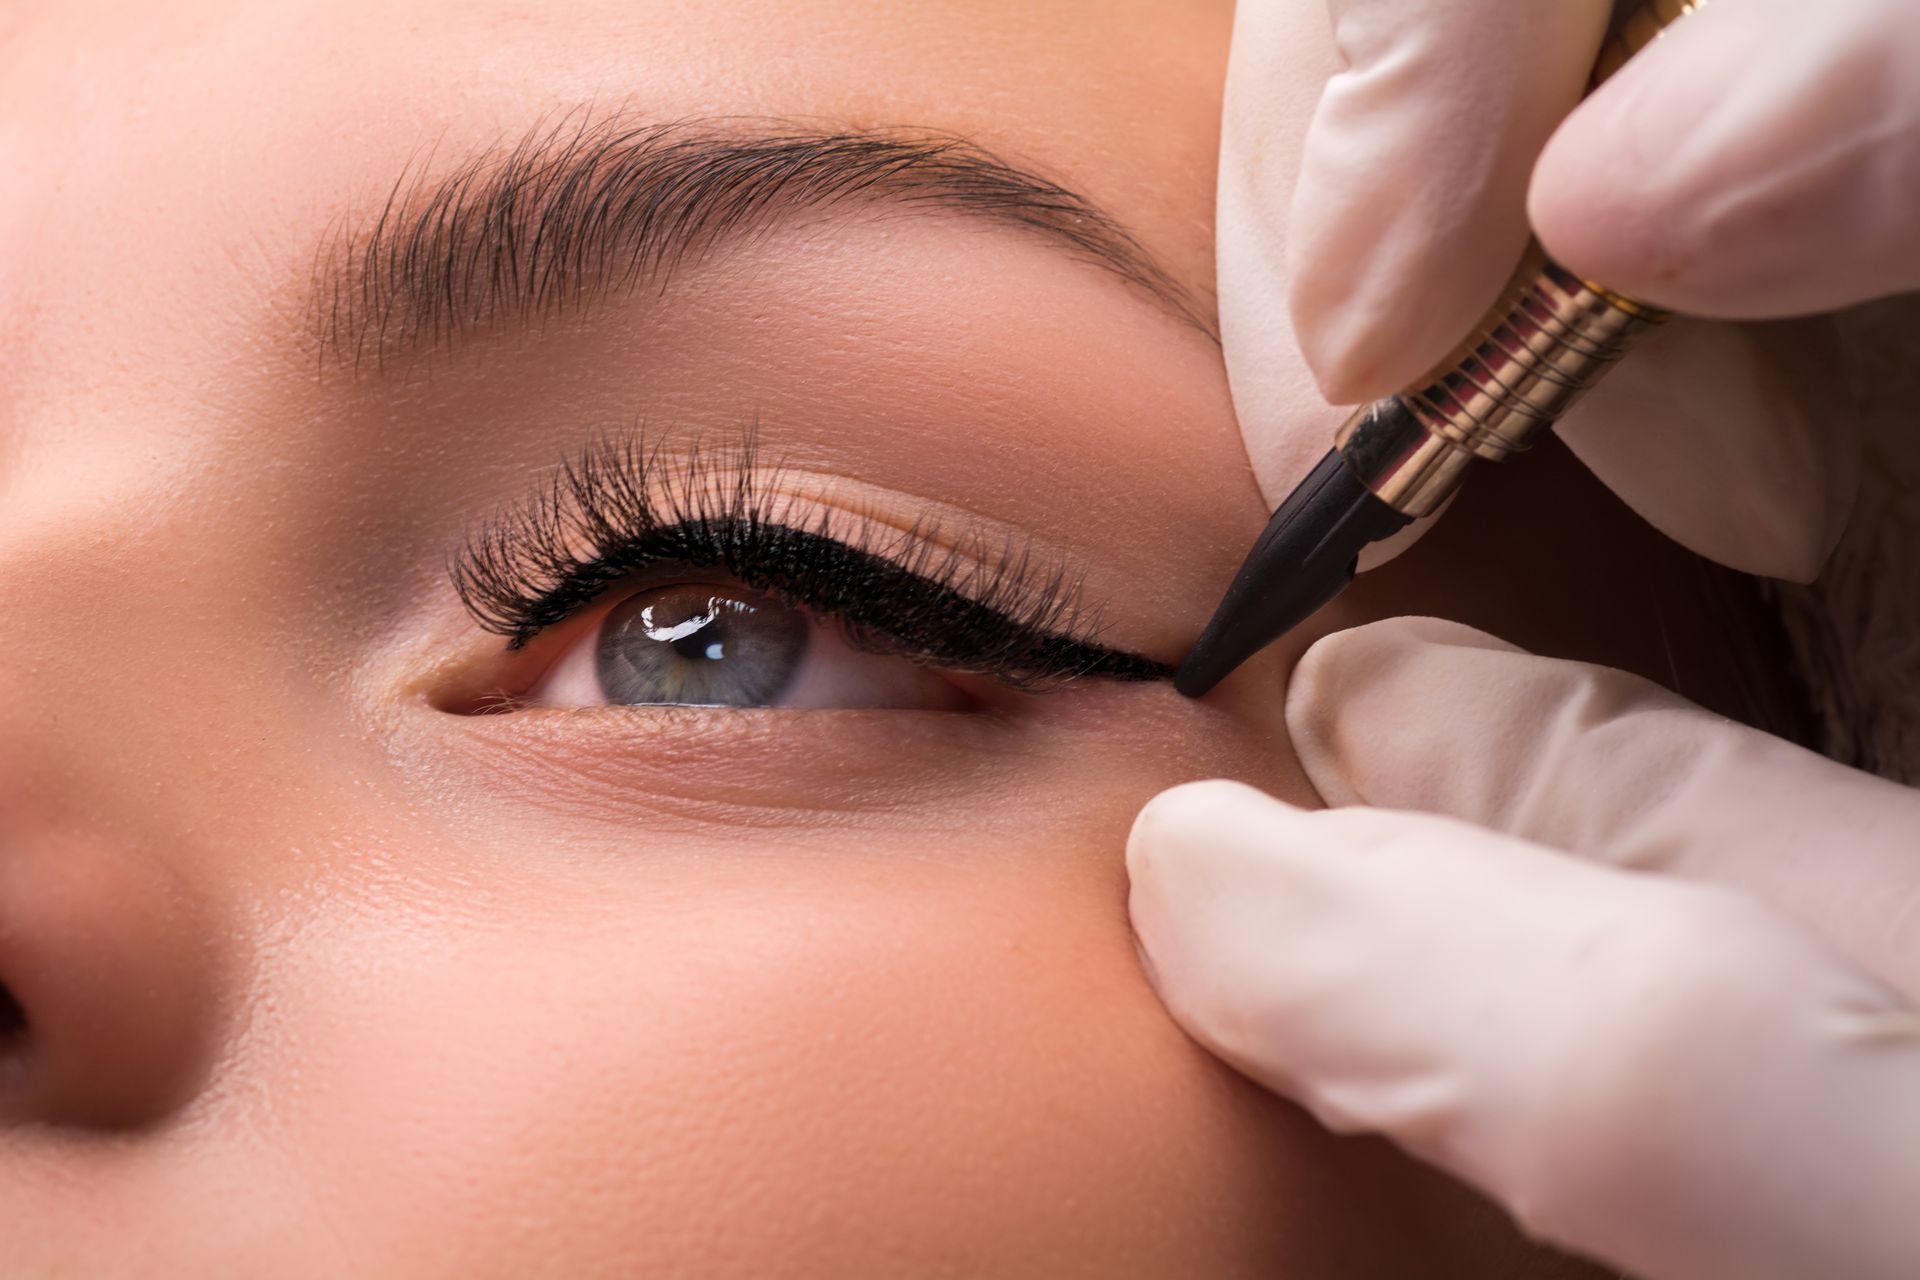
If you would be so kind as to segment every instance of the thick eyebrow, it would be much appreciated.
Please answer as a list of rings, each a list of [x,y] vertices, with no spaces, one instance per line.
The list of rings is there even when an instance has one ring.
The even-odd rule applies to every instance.
[[[337,222],[317,254],[310,311],[321,356],[354,367],[447,347],[466,336],[584,309],[644,287],[662,288],[676,271],[727,241],[749,238],[802,211],[862,206],[949,212],[987,220],[1036,237],[1116,276],[1217,342],[1211,314],[1116,221],[1081,195],[954,135],[911,129],[809,130],[787,123],[721,119],[647,123],[619,114],[595,120],[582,112],[536,128],[513,146],[482,151],[441,176],[428,181],[427,161],[408,166],[371,223]]]

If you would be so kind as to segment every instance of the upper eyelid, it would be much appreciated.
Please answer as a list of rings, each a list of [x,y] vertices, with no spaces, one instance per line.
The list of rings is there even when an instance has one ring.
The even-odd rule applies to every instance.
[[[849,643],[871,651],[917,657],[947,667],[989,674],[1012,686],[1032,688],[1089,674],[1134,680],[1170,678],[1170,666],[1099,644],[1068,613],[1061,628],[1047,629],[1034,622],[1071,608],[1071,594],[1055,591],[1030,604],[1025,618],[1003,612],[1012,579],[989,576],[979,595],[969,595],[938,574],[923,576],[901,563],[837,538],[799,528],[762,525],[754,536],[776,538],[786,548],[803,541],[841,570],[827,575],[827,590],[758,574],[750,557],[726,566],[704,556],[639,557],[631,564],[594,565],[582,598],[541,630],[557,627],[583,613],[602,613],[630,593],[608,599],[618,585],[645,571],[649,577],[675,577],[668,571],[676,564],[695,574],[716,568],[746,586],[788,598],[824,618],[841,620]],[[915,626],[913,618],[937,610],[942,627]],[[903,597],[911,597],[906,620],[889,613]],[[992,568],[964,570],[967,574],[992,575]]]
[[[871,635],[896,633],[897,649],[955,658],[1012,683],[1093,673],[1136,679],[1167,678],[1168,665],[1110,648],[1097,642],[1098,619],[1082,607],[1078,579],[1011,536],[993,551],[985,535],[965,531],[951,540],[925,524],[902,527],[779,490],[780,469],[760,465],[750,432],[737,448],[714,451],[693,447],[671,460],[634,439],[596,438],[528,502],[486,525],[456,554],[450,567],[457,592],[476,621],[518,646],[587,606],[601,592],[641,567],[670,560],[725,569],[749,586],[775,590]],[[770,551],[786,552],[799,581],[768,581],[762,565],[742,559]],[[891,591],[896,617],[881,618],[870,595]],[[929,635],[934,617],[962,637]],[[922,627],[919,636],[901,636],[901,615]]]
[[[679,454],[648,447],[642,437],[595,436],[525,501],[498,514],[468,537],[448,563],[458,596],[482,628],[508,637],[515,647],[589,602],[578,595],[562,613],[546,602],[556,588],[577,580],[582,568],[628,547],[645,535],[737,529],[788,530],[835,542],[899,566],[919,578],[955,587],[970,599],[1013,616],[1024,625],[1062,633],[1076,632],[1091,622],[1082,606],[1079,575],[1037,552],[1031,539],[1008,532],[996,543],[977,525],[951,531],[921,515],[905,523],[882,519],[864,507],[834,502],[830,482],[818,496],[786,486],[787,468],[763,463],[751,428],[733,446],[704,447],[696,440]],[[703,548],[681,562],[693,567],[725,563]],[[602,576],[602,587],[628,575],[625,569]]]

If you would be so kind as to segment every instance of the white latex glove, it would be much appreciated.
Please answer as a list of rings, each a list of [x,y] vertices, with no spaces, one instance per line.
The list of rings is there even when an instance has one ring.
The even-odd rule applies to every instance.
[[[1330,445],[1327,427],[1303,428],[1303,392],[1343,406],[1391,393],[1422,374],[1470,331],[1517,263],[1531,221],[1549,252],[1571,269],[1620,291],[1695,315],[1747,319],[1798,316],[1920,286],[1920,3],[1910,0],[1718,0],[1680,21],[1577,109],[1612,6],[1611,0],[1241,0],[1227,82],[1219,192],[1218,271],[1223,338],[1235,402],[1262,490],[1276,504]],[[1803,581],[1815,574],[1844,524],[1858,468],[1852,393],[1821,321],[1736,326],[1682,319],[1652,337],[1565,419],[1562,436],[1603,481],[1667,534],[1737,569]]]
[[[1376,806],[1303,812],[1238,784],[1207,781],[1164,792],[1139,815],[1128,848],[1133,922],[1160,994],[1180,1024],[1214,1053],[1341,1131],[1375,1131],[1484,1190],[1537,1236],[1654,1280],[1920,1277],[1920,796],[1714,716],[1624,672],[1530,656],[1459,623],[1397,618],[1325,637],[1308,652],[1290,684],[1286,718],[1313,784],[1331,803]]]

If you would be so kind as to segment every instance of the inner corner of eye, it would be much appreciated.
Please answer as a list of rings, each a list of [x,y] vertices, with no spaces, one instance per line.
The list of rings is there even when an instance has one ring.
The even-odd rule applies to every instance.
[[[518,705],[527,707],[684,706],[739,708],[975,710],[975,698],[951,678],[923,662],[857,645],[838,619],[824,618],[773,593],[726,582],[690,580],[635,589],[614,597],[525,683]]]

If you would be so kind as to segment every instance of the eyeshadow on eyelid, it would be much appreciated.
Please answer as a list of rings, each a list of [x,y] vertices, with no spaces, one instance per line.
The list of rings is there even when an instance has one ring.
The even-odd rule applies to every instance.
[[[485,525],[457,552],[450,568],[456,590],[474,620],[518,648],[635,574],[667,568],[722,570],[741,583],[839,621],[853,644],[951,669],[986,675],[1018,688],[1036,688],[1087,676],[1139,681],[1170,679],[1171,665],[1099,643],[1100,615],[1083,600],[1078,575],[1035,554],[1030,543],[1008,538],[997,547],[977,532],[949,538],[928,522],[897,528],[781,493],[778,468],[760,465],[750,431],[736,448],[686,451],[671,458],[633,438],[596,437],[528,500]]]

